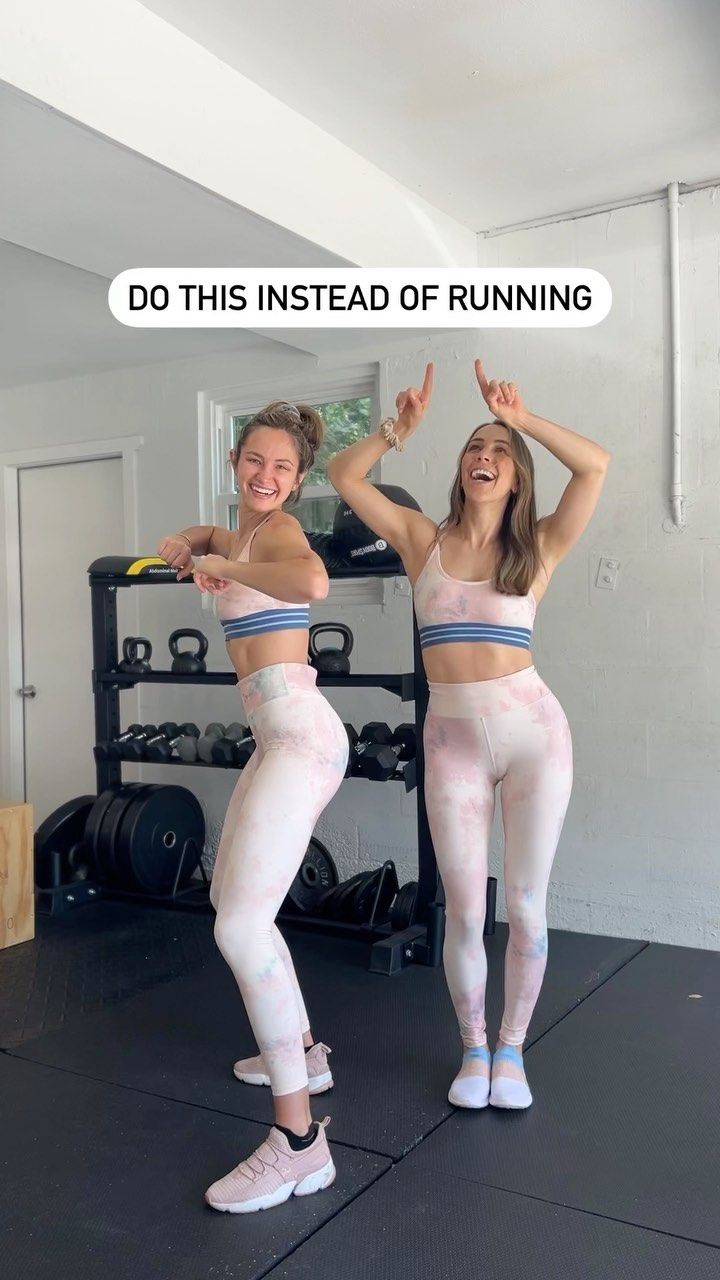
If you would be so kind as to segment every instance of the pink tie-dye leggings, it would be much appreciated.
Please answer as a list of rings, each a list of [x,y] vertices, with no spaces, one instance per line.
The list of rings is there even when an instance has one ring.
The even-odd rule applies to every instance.
[[[549,877],[571,792],[573,767],[570,729],[561,705],[531,666],[513,675],[471,683],[430,685],[430,702],[424,730],[425,758],[425,793],[430,827],[446,897],[445,972],[465,1048],[486,1044],[485,1005],[487,966],[483,937],[489,845],[495,805],[495,787],[500,782],[504,838],[504,874],[509,937],[505,960],[505,1002],[500,1035],[509,1044],[522,1045],[540,991],[547,961],[546,893]]]
[[[315,686],[317,674],[313,667],[298,664],[274,664],[238,682],[244,710],[258,746],[242,773],[229,803],[212,878],[211,899],[216,911],[215,938],[237,981],[258,1046],[264,1058],[274,1096],[295,1092],[308,1083],[302,1037],[309,1024],[289,952],[273,921],[298,870],[318,818],[340,785],[348,759],[348,739],[341,720]]]

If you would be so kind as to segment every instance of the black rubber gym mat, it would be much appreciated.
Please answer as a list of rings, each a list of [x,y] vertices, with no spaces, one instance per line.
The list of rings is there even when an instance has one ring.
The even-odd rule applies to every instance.
[[[0,1054],[0,1092],[4,1098],[0,1171],[0,1249],[4,1274],[51,1280],[64,1276],[79,1280],[250,1280],[261,1276],[371,1184],[390,1164],[381,1157],[332,1146],[338,1177],[329,1190],[304,1198],[294,1198],[273,1210],[246,1215],[219,1214],[203,1204],[204,1189],[260,1143],[267,1127],[84,1079]]]
[[[527,1075],[536,1100],[527,1112],[459,1112],[409,1157],[409,1162],[442,1178],[461,1169],[464,1178],[711,1244],[720,1245],[720,958],[714,953],[652,944],[537,1044],[527,1055]],[[720,1254],[716,1254],[716,1269],[720,1276]]]
[[[269,1280],[369,1280],[399,1280],[403,1277],[424,1280],[623,1280],[714,1280],[718,1277],[719,1256],[716,1249],[468,1182],[462,1176],[439,1176],[419,1167],[414,1156],[386,1176],[269,1274]]]
[[[367,945],[298,932],[289,939],[315,1034],[331,1044],[335,1090],[313,1100],[314,1115],[332,1114],[334,1140],[399,1158],[451,1113],[446,1094],[461,1057],[454,1015],[441,969],[412,967],[393,979],[367,972]],[[16,1051],[20,1056],[145,1091],[265,1122],[270,1112],[269,1090],[238,1083],[230,1071],[235,1058],[256,1052],[235,983],[220,956],[198,974],[144,994],[62,1031],[28,1042]],[[632,957],[645,944],[584,935],[552,932],[549,970],[531,1033],[539,1036],[585,997],[592,988]],[[501,967],[507,931],[503,925],[488,942],[490,974],[489,1023],[496,1028],[500,1017]]]
[[[201,968],[217,952],[212,935],[213,917],[208,913],[160,910],[118,902],[103,901],[81,907],[57,917],[37,915],[35,939],[0,952],[0,1047],[6,1048],[72,1022],[77,1017]]]

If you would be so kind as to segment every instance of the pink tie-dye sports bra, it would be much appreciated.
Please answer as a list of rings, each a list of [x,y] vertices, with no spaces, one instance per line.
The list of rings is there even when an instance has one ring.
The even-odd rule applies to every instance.
[[[439,541],[429,556],[415,584],[414,603],[422,648],[446,643],[483,642],[506,644],[529,649],[537,603],[532,592],[525,596],[504,594],[496,590],[491,579],[479,582],[459,580],[451,577],[442,569]]]
[[[263,633],[293,629],[307,629],[309,625],[309,604],[296,604],[279,600],[241,583],[232,582],[222,593],[216,596],[216,610],[225,634],[225,640],[252,637]],[[257,532],[271,517],[271,512],[253,531],[236,559],[241,562],[249,562],[251,544]]]

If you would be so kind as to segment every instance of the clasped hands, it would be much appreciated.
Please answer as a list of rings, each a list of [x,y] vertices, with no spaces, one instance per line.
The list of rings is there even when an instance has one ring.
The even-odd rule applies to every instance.
[[[222,593],[231,585],[232,579],[226,576],[231,562],[224,557],[216,554],[210,554],[200,557],[196,562],[193,576],[195,584],[201,592],[216,595]]]

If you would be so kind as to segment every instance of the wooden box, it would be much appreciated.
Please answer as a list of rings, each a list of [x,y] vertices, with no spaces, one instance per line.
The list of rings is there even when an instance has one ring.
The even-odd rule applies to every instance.
[[[33,938],[35,921],[34,904],[34,872],[32,806],[27,804],[12,805],[0,801],[0,950]]]

